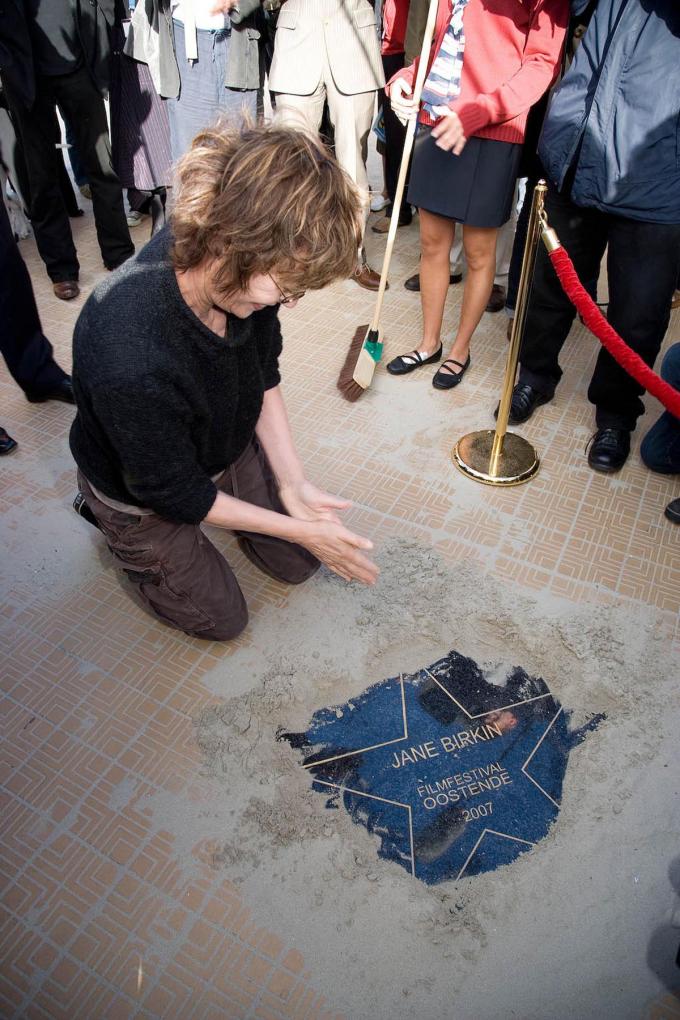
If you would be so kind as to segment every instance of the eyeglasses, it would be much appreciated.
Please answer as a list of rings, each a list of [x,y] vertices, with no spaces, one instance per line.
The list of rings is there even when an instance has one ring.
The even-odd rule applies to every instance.
[[[305,290],[288,295],[285,294],[281,289],[279,285],[270,274],[267,274],[279,293],[279,303],[285,306],[298,301],[305,296],[306,292]]]

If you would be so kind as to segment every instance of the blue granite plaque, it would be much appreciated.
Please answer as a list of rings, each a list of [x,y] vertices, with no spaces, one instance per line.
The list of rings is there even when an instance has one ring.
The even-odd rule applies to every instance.
[[[279,733],[304,755],[303,766],[313,778],[313,789],[326,795],[329,810],[343,806],[354,820],[379,837],[379,856],[398,863],[416,877],[430,884],[495,869],[535,846],[544,837],[558,814],[569,752],[603,717],[593,717],[585,727],[570,731],[567,715],[541,678],[530,677],[520,666],[509,671],[504,687],[490,682],[473,660],[454,652],[416,673],[383,680],[348,703],[316,712],[306,733]]]

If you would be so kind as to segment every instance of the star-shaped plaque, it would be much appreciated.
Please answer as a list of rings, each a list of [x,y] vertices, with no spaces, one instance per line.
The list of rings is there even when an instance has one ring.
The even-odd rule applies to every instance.
[[[478,873],[509,863],[544,837],[558,812],[569,750],[600,722],[599,716],[579,731],[569,732],[567,717],[541,678],[532,678],[519,666],[511,670],[503,687],[490,682],[473,660],[454,652],[414,674],[398,676],[378,683],[347,704],[316,712],[307,732],[279,734],[305,753],[303,765],[313,777],[313,789],[328,794],[327,807],[338,808],[340,800],[354,821],[380,837],[379,855],[398,863],[427,884]]]

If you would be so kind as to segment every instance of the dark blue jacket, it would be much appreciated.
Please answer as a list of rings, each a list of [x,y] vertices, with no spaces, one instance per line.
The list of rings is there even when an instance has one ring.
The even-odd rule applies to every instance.
[[[680,0],[599,0],[573,62],[553,96],[539,144],[539,153],[548,178],[560,187],[580,147],[571,198],[578,205],[595,207],[627,218],[662,223],[680,223]],[[587,0],[572,0],[572,12],[579,15],[587,6]]]

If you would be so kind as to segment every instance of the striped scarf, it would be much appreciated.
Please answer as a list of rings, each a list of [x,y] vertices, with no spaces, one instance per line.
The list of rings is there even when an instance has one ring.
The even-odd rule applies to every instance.
[[[450,22],[440,48],[436,56],[424,85],[421,99],[424,111],[434,118],[432,110],[434,106],[445,105],[458,96],[460,89],[465,43],[463,19],[465,9],[469,0],[455,0]]]

